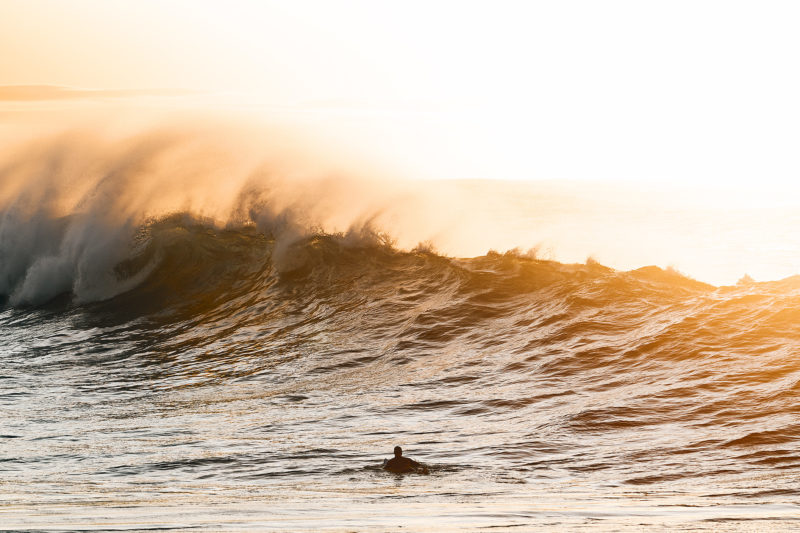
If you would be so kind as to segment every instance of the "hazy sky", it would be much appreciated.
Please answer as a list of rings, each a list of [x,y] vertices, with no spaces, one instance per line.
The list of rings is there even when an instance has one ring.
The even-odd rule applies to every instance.
[[[257,113],[293,113],[298,121],[397,162],[414,174],[439,177],[662,179],[724,185],[736,182],[795,182],[800,175],[800,69],[800,3],[759,1],[572,1],[532,2],[236,1],[0,0],[0,85],[55,85],[92,89],[189,89],[205,91],[221,102]]]

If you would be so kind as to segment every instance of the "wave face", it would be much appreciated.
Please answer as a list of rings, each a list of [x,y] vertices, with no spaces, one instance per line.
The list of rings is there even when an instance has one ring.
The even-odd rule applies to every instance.
[[[78,307],[59,299],[45,307],[114,325],[134,321],[151,333],[146,350],[174,359],[163,372],[207,383],[246,379],[295,379],[316,381],[312,388],[360,386],[365,380],[385,388],[409,384],[435,390],[440,400],[420,400],[401,407],[410,410],[440,409],[455,417],[497,417],[525,421],[535,418],[545,440],[573,449],[584,438],[641,436],[643,463],[630,462],[630,482],[684,475],[685,461],[655,476],[645,476],[654,458],[717,453],[716,461],[703,460],[704,469],[729,470],[783,458],[792,451],[781,446],[797,437],[797,422],[778,415],[793,413],[800,376],[797,365],[800,278],[717,288],[653,266],[622,273],[595,263],[569,265],[506,253],[467,259],[447,258],[426,250],[399,251],[370,232],[305,237],[279,249],[275,240],[252,227],[216,228],[186,215],[175,215],[140,229],[135,254],[113,267],[121,285],[136,279],[139,285],[110,299]],[[517,450],[530,433],[517,444],[508,443],[502,454],[521,455],[514,468],[524,467],[530,456]],[[596,458],[574,463],[573,468],[603,468]],[[681,441],[675,442],[675,425],[682,427]],[[285,365],[291,372],[275,370]]]
[[[411,410],[442,409],[454,416],[536,418],[546,434],[577,447],[583,436],[615,438],[645,432],[643,470],[651,470],[654,456],[719,453],[718,464],[705,459],[703,473],[713,468],[723,471],[777,461],[789,467],[791,450],[784,447],[798,436],[799,425],[783,416],[793,412],[800,385],[800,371],[795,356],[800,350],[800,278],[717,288],[653,266],[622,273],[590,261],[584,265],[569,265],[508,253],[465,259],[446,258],[428,250],[399,251],[368,230],[342,235],[313,234],[277,250],[276,241],[253,228],[216,229],[186,216],[175,216],[148,227],[137,256],[115,267],[126,278],[146,277],[137,288],[83,310],[112,321],[142,319],[160,333],[158,351],[178,357],[169,371],[195,373],[210,382],[275,376],[275,366],[290,365],[291,376],[343,387],[370,381],[384,386],[429,386],[446,398],[429,405],[425,399],[402,407]],[[686,475],[682,465],[651,477],[632,473],[627,481],[638,482]],[[759,447],[751,462],[745,452],[754,446]],[[675,426],[681,426],[681,442],[674,442]]]
[[[431,490],[455,507],[472,498],[496,502],[491,511],[505,523],[580,525],[588,506],[610,507],[637,497],[649,517],[682,516],[683,521],[729,519],[732,506],[758,502],[765,511],[748,514],[774,521],[797,512],[797,405],[800,394],[800,278],[717,288],[653,266],[622,272],[595,263],[565,264],[516,253],[493,253],[469,259],[445,257],[424,246],[403,251],[366,221],[339,233],[304,229],[288,211],[249,201],[224,224],[198,214],[179,213],[145,219],[99,210],[103,202],[59,216],[11,207],[3,213],[0,290],[6,301],[0,313],[4,458],[0,479],[4,498],[23,510],[61,504],[54,494],[80,492],[89,506],[98,483],[108,486],[101,498],[125,506],[144,483],[149,489],[136,508],[160,506],[159,496],[177,491],[188,505],[209,505],[208,483],[214,483],[214,505],[242,501],[241,490],[309,502],[308,487],[351,494],[348,505],[359,505],[386,480],[374,465],[398,442],[432,467],[432,480],[405,486],[411,502],[426,501]],[[540,501],[563,510],[530,514],[520,502]],[[320,525],[339,511],[320,503]],[[470,508],[474,520],[487,512]],[[691,515],[698,505],[706,514]]]

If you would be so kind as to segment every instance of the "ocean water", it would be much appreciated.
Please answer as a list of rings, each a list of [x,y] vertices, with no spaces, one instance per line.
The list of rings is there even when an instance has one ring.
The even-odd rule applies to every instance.
[[[712,285],[664,267],[612,268],[594,260],[572,263],[515,251],[460,258],[429,246],[401,247],[371,223],[338,232],[308,224],[302,232],[290,209],[264,214],[251,204],[248,215],[221,223],[188,210],[137,217],[120,211],[111,190],[138,198],[116,173],[106,173],[73,198],[58,187],[61,211],[48,204],[44,182],[4,190],[0,237],[0,529],[7,530],[413,530],[599,530],[774,531],[800,528],[800,420],[800,277]],[[379,468],[396,444],[431,470],[428,475],[394,475]],[[20,166],[6,165],[6,177]]]

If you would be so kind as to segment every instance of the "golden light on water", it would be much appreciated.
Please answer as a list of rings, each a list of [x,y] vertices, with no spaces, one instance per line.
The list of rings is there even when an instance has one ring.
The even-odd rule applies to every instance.
[[[460,531],[488,527],[552,530],[790,530],[800,512],[798,483],[800,308],[800,99],[800,3],[784,1],[642,1],[108,0],[0,0],[0,524],[11,529],[183,528],[285,530]],[[381,463],[396,444],[422,465],[408,473]]]

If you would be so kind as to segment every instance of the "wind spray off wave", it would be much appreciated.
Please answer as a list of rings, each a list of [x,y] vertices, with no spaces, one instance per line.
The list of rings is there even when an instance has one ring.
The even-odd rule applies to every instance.
[[[258,143],[246,128],[205,124],[154,129],[110,140],[76,130],[36,141],[8,153],[0,163],[0,293],[7,295],[12,304],[39,304],[62,293],[71,293],[78,302],[101,300],[131,289],[143,280],[145,270],[137,277],[121,276],[117,265],[136,256],[147,226],[175,213],[185,213],[215,227],[255,227],[285,244],[316,231],[341,232],[380,224],[397,228],[392,234],[410,242],[419,227],[443,216],[428,208],[420,221],[420,199],[404,185],[374,176],[364,179],[365,169],[346,171],[321,152],[308,155],[278,133],[258,132]]]

